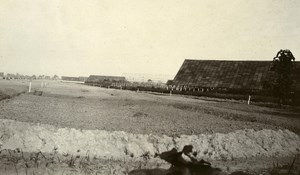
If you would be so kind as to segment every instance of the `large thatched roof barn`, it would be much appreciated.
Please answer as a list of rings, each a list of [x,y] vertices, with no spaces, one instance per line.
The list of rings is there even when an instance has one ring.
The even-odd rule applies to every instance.
[[[268,81],[268,79],[272,77],[272,73],[270,69],[272,61],[228,61],[206,60],[190,60],[185,60],[177,74],[173,80],[172,85],[178,87],[192,87],[203,88],[236,89],[260,90],[263,88],[263,84]],[[300,62],[295,62],[295,71],[293,72],[294,86],[300,90]]]

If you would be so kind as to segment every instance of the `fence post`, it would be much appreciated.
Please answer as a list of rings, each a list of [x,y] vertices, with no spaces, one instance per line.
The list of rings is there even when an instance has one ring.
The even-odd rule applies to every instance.
[[[30,80],[28,92],[30,93],[31,91],[31,86],[32,82]]]
[[[248,106],[250,104],[251,96],[249,94],[248,101]]]

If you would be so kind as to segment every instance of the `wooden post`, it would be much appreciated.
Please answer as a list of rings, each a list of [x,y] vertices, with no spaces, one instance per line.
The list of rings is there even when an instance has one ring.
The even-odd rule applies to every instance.
[[[170,90],[170,96],[172,96],[172,90]]]
[[[30,93],[31,91],[31,87],[32,83],[31,80],[29,84],[29,88],[28,92]]]
[[[249,94],[248,102],[248,106],[250,104],[251,96]]]

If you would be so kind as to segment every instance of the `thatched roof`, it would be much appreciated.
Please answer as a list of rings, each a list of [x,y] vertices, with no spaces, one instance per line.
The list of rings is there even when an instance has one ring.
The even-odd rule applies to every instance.
[[[273,74],[270,70],[271,65],[272,61],[228,61],[206,60],[185,60],[173,81],[173,84],[177,86],[203,87],[206,88],[219,88],[242,89],[262,89],[262,84]],[[296,68],[294,72],[294,81],[297,88],[300,88],[300,62],[295,62]]]

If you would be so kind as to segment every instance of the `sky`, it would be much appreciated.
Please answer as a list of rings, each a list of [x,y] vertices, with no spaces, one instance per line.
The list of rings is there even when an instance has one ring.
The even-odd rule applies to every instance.
[[[71,76],[87,76],[91,74],[104,75],[142,74],[149,75],[158,75],[174,77],[185,59],[226,60],[271,60],[280,49],[290,49],[296,58],[300,60],[300,1],[296,0],[211,0],[207,1],[201,0],[25,0],[0,0],[0,72],[25,74]]]

